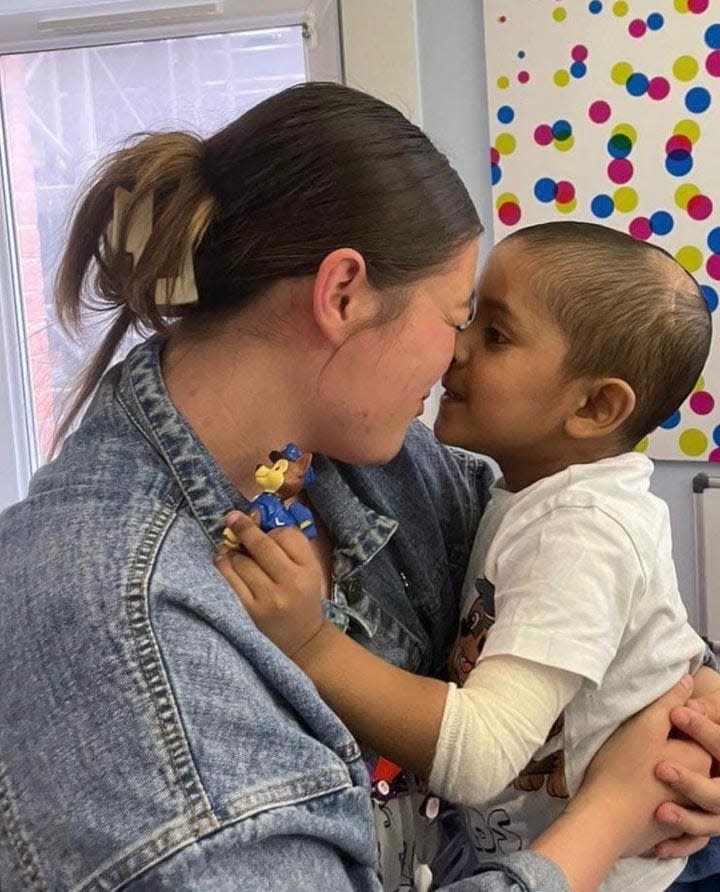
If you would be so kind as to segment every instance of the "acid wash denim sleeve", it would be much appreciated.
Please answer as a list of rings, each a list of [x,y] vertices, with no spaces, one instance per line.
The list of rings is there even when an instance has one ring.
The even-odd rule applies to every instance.
[[[379,890],[367,773],[357,742],[318,696],[310,681],[258,632],[210,560],[227,509],[247,506],[168,399],[160,371],[161,341],[151,339],[105,377],[78,431],[70,437],[58,458],[35,474],[27,499],[0,515],[0,888],[5,892],[112,892],[116,890],[274,890]],[[405,668],[437,671],[457,618],[457,591],[489,482],[483,463],[439,447],[428,432],[414,425],[400,455],[386,468],[346,468],[319,457],[312,499],[335,539],[334,591],[337,610],[347,618],[348,634]],[[521,853],[454,888],[461,890],[565,890],[559,871],[537,855]]]

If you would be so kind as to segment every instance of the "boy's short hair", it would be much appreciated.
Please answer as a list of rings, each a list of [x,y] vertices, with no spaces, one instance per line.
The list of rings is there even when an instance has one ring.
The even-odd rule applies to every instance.
[[[664,249],[601,225],[563,220],[532,226],[513,232],[505,241],[518,240],[529,253],[534,267],[535,287],[570,344],[565,366],[570,377],[617,377],[626,381],[636,393],[636,407],[619,431],[626,446],[632,447],[673,413],[695,387],[707,358],[711,341],[712,325],[708,305],[696,280]]]

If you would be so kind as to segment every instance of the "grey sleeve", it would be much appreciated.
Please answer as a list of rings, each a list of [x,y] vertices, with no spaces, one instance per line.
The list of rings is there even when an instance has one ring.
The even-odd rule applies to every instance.
[[[267,836],[249,844],[231,826],[185,847],[148,870],[124,887],[129,892],[316,892],[321,889],[336,892],[381,892],[381,885],[375,874],[366,869],[350,866],[330,841],[300,836]],[[561,872],[551,861],[534,852],[521,852],[484,865],[480,874],[440,888],[436,892],[571,892]],[[263,816],[254,819],[262,824]]]
[[[544,856],[532,851],[522,851],[493,861],[484,863],[476,875],[439,888],[436,892],[570,892],[570,888],[562,872],[554,862]]]

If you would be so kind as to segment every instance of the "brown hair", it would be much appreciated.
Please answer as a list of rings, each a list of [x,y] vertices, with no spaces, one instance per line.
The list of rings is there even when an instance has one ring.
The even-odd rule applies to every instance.
[[[565,221],[537,225],[515,231],[505,241],[517,239],[532,257],[539,294],[570,344],[565,366],[570,377],[620,377],[635,390],[636,407],[620,430],[624,447],[632,447],[679,407],[697,383],[709,352],[712,327],[709,309],[698,283],[664,249],[604,226],[588,223]]]
[[[181,132],[145,134],[101,163],[77,208],[55,286],[59,317],[68,326],[79,327],[84,310],[111,310],[116,316],[102,344],[84,372],[78,393],[57,434],[59,442],[97,383],[130,326],[166,333],[167,325],[154,299],[156,280],[179,276],[187,249],[191,247],[199,302],[182,308],[181,314],[206,318],[242,308],[278,279],[312,275],[326,255],[338,247],[353,247],[364,256],[370,282],[379,289],[405,285],[446,264],[463,244],[483,231],[476,210],[456,171],[423,133],[394,108],[362,92],[333,83],[311,83],[294,86],[262,102],[207,140]],[[131,201],[120,223],[119,243],[124,246],[130,217],[151,194],[155,205],[151,235],[135,267],[125,250],[114,251],[106,230],[112,218],[114,192],[120,187],[132,192]]]

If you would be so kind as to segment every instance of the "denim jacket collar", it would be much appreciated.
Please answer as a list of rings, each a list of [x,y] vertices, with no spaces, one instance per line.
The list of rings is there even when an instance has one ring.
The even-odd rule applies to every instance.
[[[162,378],[160,360],[164,340],[156,336],[134,348],[126,359],[116,394],[132,420],[163,457],[186,499],[190,509],[213,545],[221,541],[224,515],[234,507],[246,511],[250,503],[230,482],[190,425],[172,403]],[[341,581],[371,560],[387,543],[398,528],[398,522],[369,508],[353,493],[333,463],[324,456],[316,455],[312,461],[317,476],[310,492],[312,503],[326,524],[335,545],[333,575],[336,581]],[[343,505],[343,511],[333,510],[339,502]]]

